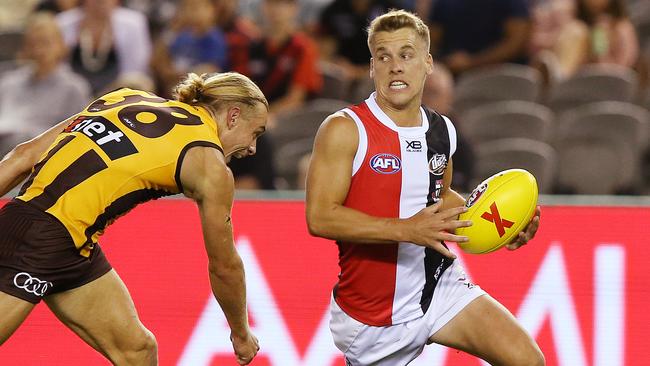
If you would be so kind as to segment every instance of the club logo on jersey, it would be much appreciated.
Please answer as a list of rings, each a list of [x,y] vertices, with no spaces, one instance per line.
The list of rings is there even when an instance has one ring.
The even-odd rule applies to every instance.
[[[443,154],[435,154],[429,161],[429,170],[431,174],[438,175],[443,175],[447,165],[447,159],[445,155]]]
[[[488,184],[487,183],[483,183],[473,190],[468,198],[466,204],[464,205],[468,208],[469,208],[478,200],[487,189],[488,188]]]
[[[376,172],[382,174],[393,174],[399,172],[401,169],[401,160],[396,156],[392,154],[384,153],[380,153],[375,155],[371,158],[369,163],[371,168]]]
[[[69,126],[64,129],[64,132],[81,132],[93,141],[108,155],[111,160],[115,160],[125,156],[139,152],[130,140],[126,137],[124,133],[106,118],[99,116],[78,116],[71,122]]]
[[[408,141],[410,140],[405,140],[405,141],[407,145],[405,150],[408,152],[421,152],[422,150],[422,142],[418,140]]]
[[[496,229],[499,237],[503,237],[505,234],[505,229],[513,226],[514,222],[501,218],[496,202],[493,202],[490,207],[490,212],[484,212],[481,216],[481,218],[494,223]]]
[[[431,196],[433,203],[437,203],[440,199],[441,194],[443,186],[443,179],[439,179],[435,181],[435,188],[433,192],[432,191]]]

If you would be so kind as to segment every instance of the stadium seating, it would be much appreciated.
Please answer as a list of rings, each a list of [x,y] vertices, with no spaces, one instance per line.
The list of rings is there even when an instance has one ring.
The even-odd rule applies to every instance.
[[[535,101],[539,99],[541,83],[541,75],[539,71],[529,66],[514,64],[501,64],[468,71],[461,75],[456,86],[454,98],[454,111],[459,114],[476,106],[497,101],[514,100]]]
[[[502,138],[521,137],[547,142],[551,139],[554,120],[554,114],[548,107],[532,102],[515,100],[498,102],[482,105],[469,110],[461,116],[460,121],[462,132],[469,140],[475,143],[480,143]]]
[[[540,193],[548,193],[552,191],[556,164],[556,153],[553,147],[546,143],[530,139],[522,138],[508,138],[506,139],[495,140],[476,145],[476,162],[473,186],[478,185],[481,181],[494,174],[507,169],[516,168],[526,169],[536,177]]]
[[[579,137],[573,136],[559,140],[558,147],[557,193],[578,194],[602,194],[635,193],[637,184],[639,164],[638,154],[634,150],[632,146],[618,141],[596,136]]]
[[[587,104],[569,111],[560,116],[557,126],[557,140],[569,141],[573,138],[577,139],[587,137],[594,137],[609,141],[616,140],[631,147],[635,153],[640,153],[649,146],[648,139],[650,132],[650,113],[643,108],[630,103],[610,101]]]
[[[328,115],[349,105],[347,102],[333,99],[317,99],[308,103],[299,109],[286,113],[277,115],[277,126],[268,132],[272,137],[276,147],[280,148],[290,142],[306,138],[314,138],[319,126]]]
[[[374,81],[368,77],[369,78],[359,80],[354,83],[351,87],[350,94],[347,100],[355,104],[359,103],[363,101],[368,98],[371,93],[375,90]]]
[[[345,99],[349,93],[350,86],[348,81],[343,77],[341,71],[337,67],[321,65],[320,69],[323,80],[323,85],[318,97],[329,99]]]
[[[558,84],[551,87],[548,100],[548,104],[552,110],[559,114],[568,110],[590,102],[609,101],[616,101],[631,102],[635,95],[638,84],[636,74],[633,70],[626,67],[610,64],[605,65],[588,65],[583,67],[579,70],[570,78]]]
[[[313,138],[309,137],[293,141],[292,141],[276,149],[274,156],[274,162],[276,169],[277,176],[279,179],[278,186],[288,189],[295,189],[299,186],[297,180],[298,174],[298,167],[300,159],[307,154],[311,153],[313,144]]]

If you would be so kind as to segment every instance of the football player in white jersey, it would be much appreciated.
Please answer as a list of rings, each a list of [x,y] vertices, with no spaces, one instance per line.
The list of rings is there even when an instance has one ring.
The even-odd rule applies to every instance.
[[[331,328],[335,344],[345,354],[347,365],[406,365],[419,355],[426,344],[436,343],[458,349],[481,358],[494,365],[540,366],[546,363],[537,344],[507,309],[478,287],[466,281],[462,269],[443,241],[464,242],[467,238],[453,234],[456,228],[469,226],[472,222],[458,220],[458,215],[466,210],[464,197],[450,189],[452,170],[451,156],[455,148],[455,130],[449,119],[421,108],[424,82],[434,68],[429,49],[429,30],[420,18],[403,10],[389,12],[371,21],[368,43],[372,55],[370,74],[377,90],[364,102],[333,114],[324,121],[317,134],[307,180],[307,218],[309,229],[313,235],[336,240],[340,250],[341,274],[331,302]],[[440,171],[441,180],[433,180],[427,171],[426,158],[411,158],[411,153],[426,154],[427,145],[442,140],[434,159],[445,163]],[[398,175],[396,201],[400,212],[391,217],[376,207],[384,205],[381,188],[390,196],[390,184],[384,182]],[[533,220],[508,247],[513,251],[534,237],[539,225],[539,208]],[[413,193],[404,189],[406,184],[416,190],[425,187],[421,196],[407,198],[421,207],[409,213],[404,197]],[[395,139],[396,152],[383,151],[383,140]],[[393,284],[382,279],[372,280],[373,276],[383,276],[390,271]],[[444,133],[443,140],[430,136],[431,132]],[[387,289],[387,296],[371,297]],[[367,270],[375,271],[370,277],[363,274]],[[432,252],[437,260],[431,263]]]

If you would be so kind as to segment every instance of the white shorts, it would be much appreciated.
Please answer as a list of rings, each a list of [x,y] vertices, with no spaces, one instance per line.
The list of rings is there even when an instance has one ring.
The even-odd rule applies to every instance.
[[[413,360],[421,353],[429,338],[444,326],[466,306],[476,298],[486,294],[479,286],[469,283],[461,265],[456,260],[444,273],[437,285],[430,305],[426,313],[421,317],[407,322],[385,327],[377,327],[364,324],[346,314],[332,298],[330,306],[331,317],[330,327],[335,345],[345,354],[347,366],[399,366],[406,365]]]

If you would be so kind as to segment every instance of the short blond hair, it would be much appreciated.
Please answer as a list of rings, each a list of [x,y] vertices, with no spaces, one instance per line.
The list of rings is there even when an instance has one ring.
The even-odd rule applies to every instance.
[[[264,105],[268,111],[269,105],[267,100],[262,92],[254,82],[244,75],[234,72],[226,72],[224,73],[215,73],[198,75],[194,73],[189,73],[186,78],[177,85],[174,90],[174,98],[181,102],[193,105],[200,104],[212,107],[218,110],[230,104],[238,104],[249,107],[253,107],[260,103]]]
[[[428,50],[430,46],[430,36],[429,29],[425,23],[415,14],[401,9],[399,10],[392,9],[388,12],[379,16],[372,21],[367,29],[368,37],[368,46],[372,53],[371,43],[373,42],[375,34],[378,32],[392,32],[404,28],[412,28],[426,43],[426,49]]]

